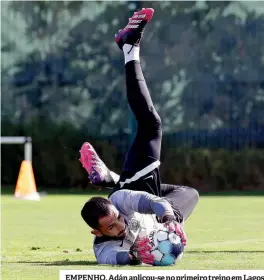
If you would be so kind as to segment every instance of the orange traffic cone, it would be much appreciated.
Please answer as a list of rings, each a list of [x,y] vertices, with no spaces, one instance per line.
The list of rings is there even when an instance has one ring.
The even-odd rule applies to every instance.
[[[37,192],[35,180],[31,161],[27,161],[26,160],[22,161],[16,186],[15,193],[14,195],[16,198],[28,200],[35,200],[39,201],[40,200],[40,196],[38,192]]]

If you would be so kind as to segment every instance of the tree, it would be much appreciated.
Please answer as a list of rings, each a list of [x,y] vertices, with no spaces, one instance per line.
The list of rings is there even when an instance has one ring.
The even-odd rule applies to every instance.
[[[123,63],[123,58],[113,39],[117,30],[125,25],[131,3],[119,2],[84,2],[67,1],[57,2],[44,1],[40,2],[4,2],[2,13],[9,13],[13,17],[4,17],[5,26],[2,36],[4,43],[2,49],[5,62],[3,68],[5,93],[3,95],[3,100],[15,100],[11,105],[6,103],[3,107],[3,115],[9,115],[12,110],[20,121],[38,116],[58,122],[69,121],[77,127],[83,127],[92,134],[106,135],[116,133],[127,128],[129,116],[126,103]],[[263,86],[263,62],[259,58],[263,56],[263,15],[244,9],[244,17],[240,18],[238,14],[227,12],[231,5],[241,5],[225,1],[202,2],[189,1],[147,3],[157,11],[152,23],[147,28],[142,46],[142,66],[156,106],[162,118],[165,132],[179,131],[185,129],[215,129],[223,127],[244,126],[254,122],[259,126],[262,106]],[[20,33],[24,34],[21,41],[16,39]],[[145,3],[136,2],[138,6]]]

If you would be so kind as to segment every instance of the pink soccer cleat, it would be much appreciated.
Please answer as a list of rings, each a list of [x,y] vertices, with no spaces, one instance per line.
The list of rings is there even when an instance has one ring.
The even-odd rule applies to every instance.
[[[126,27],[118,32],[115,36],[115,40],[120,49],[122,50],[124,44],[129,44],[135,46],[139,46],[141,40],[143,36],[144,30],[146,25],[152,18],[154,13],[154,9],[150,8],[143,8],[141,11],[137,12],[136,11],[130,19],[129,17],[129,21]]]
[[[86,170],[88,172],[91,183],[95,185],[99,185],[103,183],[108,175],[110,171],[109,170],[104,163],[100,158],[91,144],[87,142],[85,142],[82,146],[80,152],[81,157],[79,159],[83,166]]]

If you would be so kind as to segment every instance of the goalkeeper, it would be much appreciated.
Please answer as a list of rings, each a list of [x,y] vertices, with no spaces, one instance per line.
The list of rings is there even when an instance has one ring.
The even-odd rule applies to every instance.
[[[89,143],[84,143],[80,149],[81,156],[80,161],[88,173],[92,183],[107,186],[112,186],[113,190],[108,199],[101,197],[94,197],[85,203],[81,212],[82,218],[92,228],[92,232],[95,236],[94,243],[94,252],[99,264],[109,264],[116,265],[135,264],[140,262],[152,264],[151,255],[143,254],[137,247],[137,239],[139,232],[144,230],[148,231],[156,227],[157,223],[163,223],[171,229],[176,231],[181,237],[183,243],[186,244],[186,239],[183,229],[183,223],[190,215],[198,202],[199,194],[195,189],[189,187],[161,184],[159,172],[162,131],[161,119],[155,109],[143,75],[140,63],[140,43],[146,25],[151,19],[155,10],[148,8],[134,13],[127,26],[116,34],[115,41],[124,54],[126,79],[127,99],[137,121],[138,127],[135,139],[127,154],[122,172],[120,176],[109,170]]]

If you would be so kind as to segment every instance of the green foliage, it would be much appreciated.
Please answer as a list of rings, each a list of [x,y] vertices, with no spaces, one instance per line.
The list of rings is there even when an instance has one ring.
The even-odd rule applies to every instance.
[[[10,117],[17,122],[32,119],[40,114],[56,122],[71,122],[76,128],[85,125],[93,134],[108,135],[126,129],[128,120],[127,104],[124,92],[125,86],[122,54],[114,42],[114,34],[125,25],[134,8],[130,10],[127,2],[91,1],[40,1],[30,2],[26,1],[14,2],[7,1],[2,3],[2,69],[3,115]],[[142,65],[156,106],[163,120],[164,130],[170,132],[185,129],[197,129],[202,128],[210,130],[221,127],[247,127],[251,125],[263,125],[264,114],[263,87],[264,63],[262,59],[264,52],[264,16],[260,9],[251,10],[246,6],[251,4],[230,1],[216,2],[179,1],[159,2],[138,3],[138,7],[148,5],[156,10],[153,21],[147,28],[142,45]]]
[[[120,173],[128,146],[120,147],[120,136],[115,139],[103,139],[91,137],[87,131],[83,129],[77,129],[70,124],[56,124],[48,122],[43,119],[37,119],[33,122],[23,125],[15,125],[11,122],[5,121],[2,122],[2,134],[12,136],[22,136],[27,135],[32,137],[33,141],[33,164],[37,185],[54,187],[58,186],[67,187],[91,187],[88,182],[87,175],[79,161],[79,150],[84,141],[88,141],[92,143],[99,154],[112,171]],[[161,169],[162,181],[166,183],[183,184],[197,187],[201,191],[223,190],[236,189],[242,190],[247,189],[264,189],[264,150],[250,149],[239,151],[198,149],[191,149],[187,147],[182,147],[176,148],[174,143],[168,142],[165,134],[162,149]],[[2,148],[2,183],[7,184],[15,184],[17,177],[20,164],[23,159],[23,147],[18,145],[4,145]]]
[[[161,169],[162,178],[165,178],[167,183],[182,184],[193,186],[202,191],[227,190],[235,189],[240,190],[257,190],[264,189],[264,151],[256,149],[246,149],[239,151],[222,150],[220,149],[216,150],[181,148],[170,148],[166,149],[164,146],[163,153],[163,157]]]

